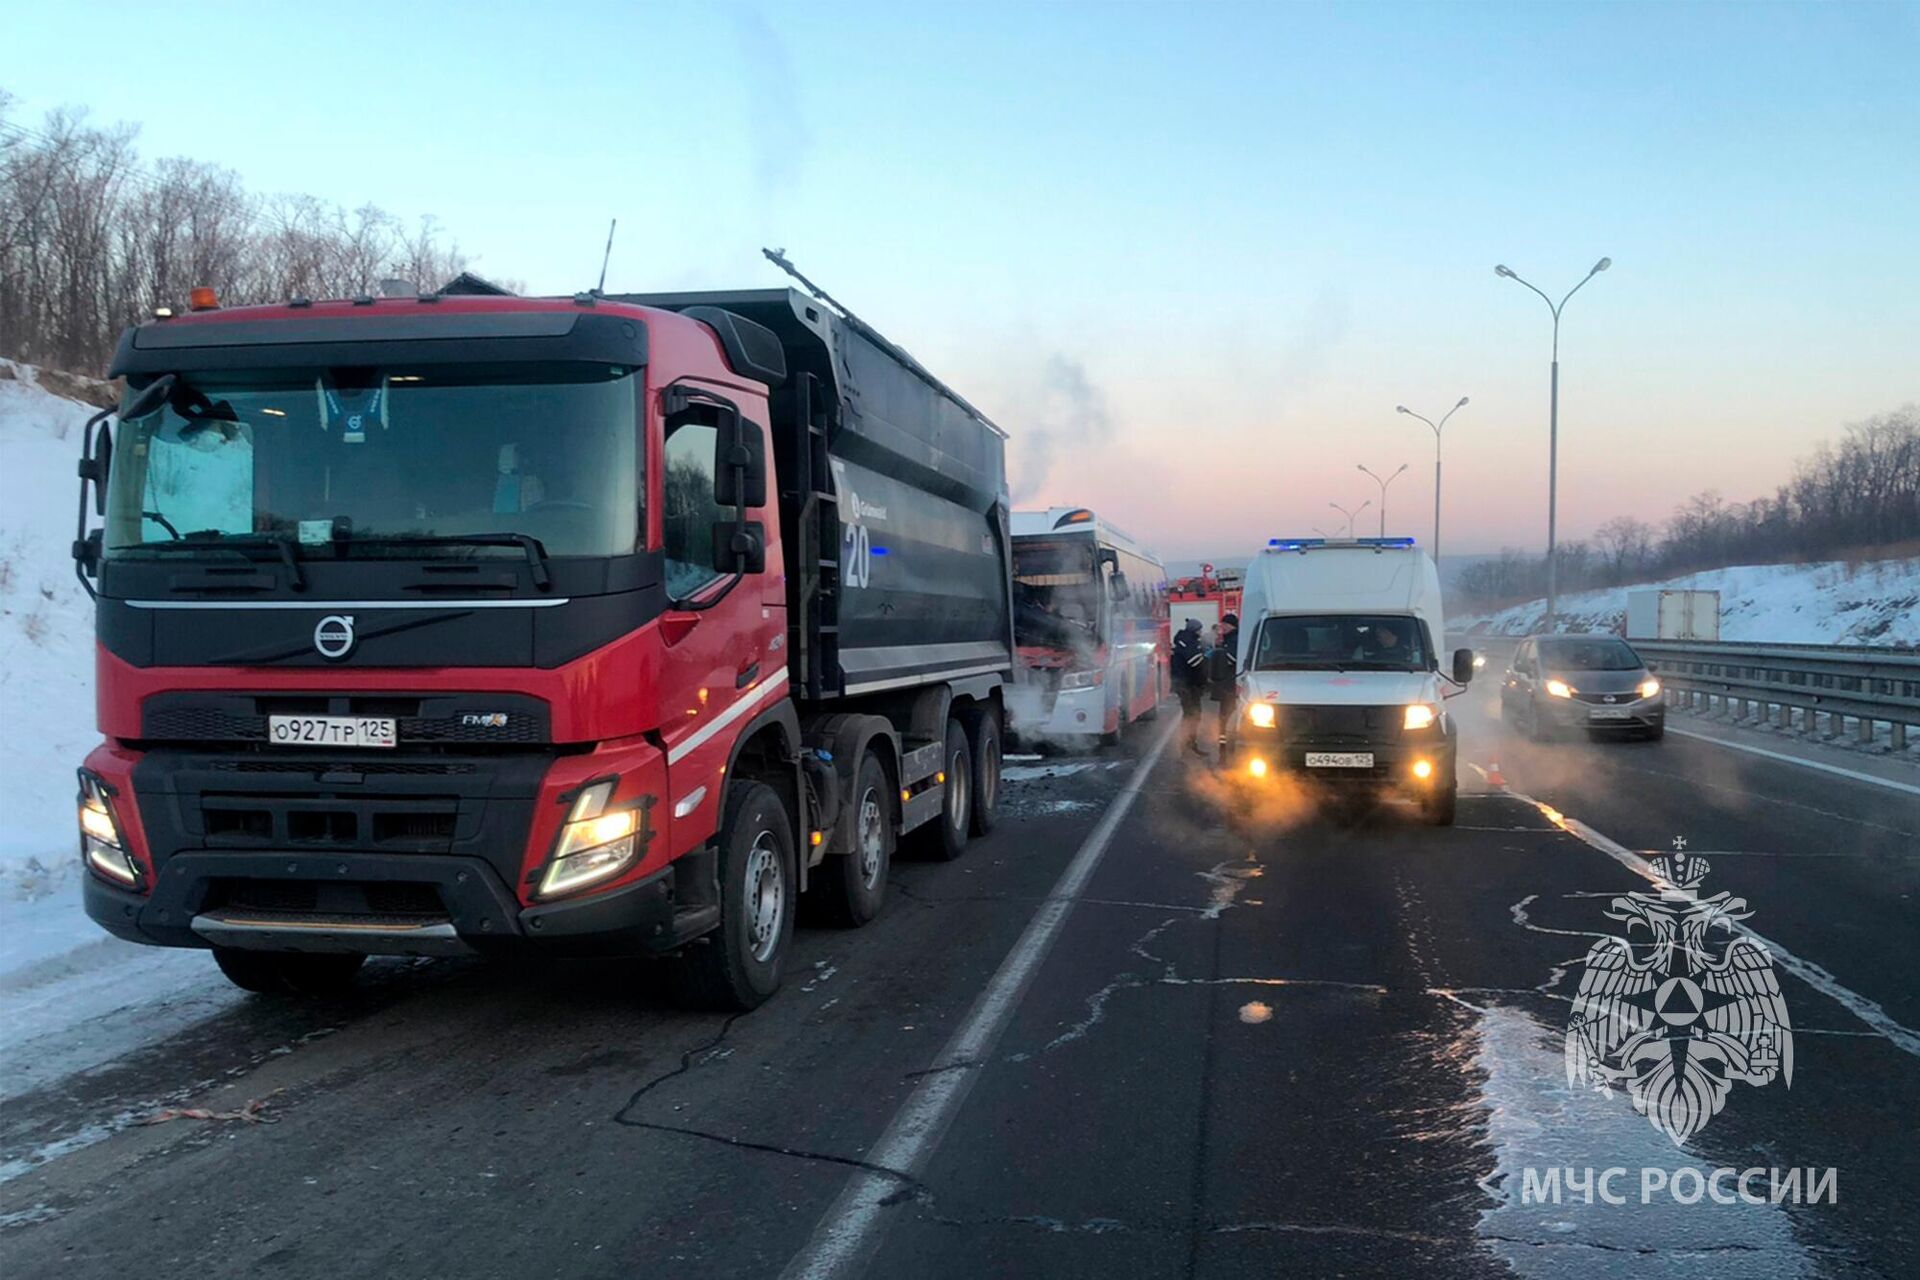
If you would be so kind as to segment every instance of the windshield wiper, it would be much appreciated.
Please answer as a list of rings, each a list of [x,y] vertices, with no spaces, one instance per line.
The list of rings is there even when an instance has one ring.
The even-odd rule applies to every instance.
[[[214,530],[200,530],[181,535],[168,542],[125,544],[109,548],[115,552],[147,552],[170,553],[185,551],[199,552],[235,549],[246,547],[274,547],[288,572],[292,589],[304,593],[306,583],[291,534],[229,534]]]
[[[525,554],[534,585],[541,590],[550,590],[551,584],[547,552],[539,539],[522,533],[500,532],[496,533],[478,532],[469,534],[443,535],[410,535],[352,536],[336,541],[337,546],[348,549],[357,546],[401,547],[418,546],[518,546]]]

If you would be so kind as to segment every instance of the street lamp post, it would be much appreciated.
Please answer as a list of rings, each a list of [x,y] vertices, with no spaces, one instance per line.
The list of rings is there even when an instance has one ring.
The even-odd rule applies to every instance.
[[[1398,413],[1414,417],[1427,425],[1434,431],[1436,445],[1433,549],[1432,554],[1437,566],[1440,554],[1441,501],[1441,437],[1442,429],[1452,414],[1469,403],[1469,399],[1464,396],[1437,423],[1421,414],[1415,413],[1403,405],[1395,406]]]
[[[1330,501],[1328,505],[1343,515],[1347,521],[1346,536],[1352,536],[1354,519],[1372,505],[1371,500],[1366,500],[1359,507],[1349,510],[1339,504]]]
[[[1403,463],[1400,467],[1384,479],[1363,464],[1358,464],[1357,468],[1375,481],[1380,486],[1381,502],[1379,512],[1380,536],[1385,537],[1387,487],[1395,479],[1407,470],[1407,464]]]
[[[1556,305],[1546,294],[1503,264],[1495,266],[1496,274],[1520,283],[1541,297],[1549,306],[1553,319],[1553,330],[1550,393],[1550,439],[1547,571],[1547,604],[1544,630],[1552,631],[1555,622],[1557,597],[1557,557],[1556,534],[1557,498],[1557,409],[1558,387],[1558,336],[1561,313],[1568,300],[1595,275],[1610,268],[1611,259],[1603,256],[1590,270]]]

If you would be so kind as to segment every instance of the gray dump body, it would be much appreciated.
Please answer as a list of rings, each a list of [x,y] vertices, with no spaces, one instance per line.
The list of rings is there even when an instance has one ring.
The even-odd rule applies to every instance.
[[[1009,514],[1003,432],[901,350],[868,327],[793,289],[618,295],[612,300],[669,310],[714,306],[752,320],[777,334],[786,352],[789,380],[771,393],[771,416],[789,597],[794,689],[802,699],[824,700],[1012,671]]]

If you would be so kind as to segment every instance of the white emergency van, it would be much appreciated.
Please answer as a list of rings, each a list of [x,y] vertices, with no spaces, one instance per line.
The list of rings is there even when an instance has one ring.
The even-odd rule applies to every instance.
[[[1401,793],[1415,800],[1429,822],[1450,825],[1455,812],[1457,728],[1444,700],[1467,685],[1474,671],[1471,650],[1458,649],[1442,664],[1444,632],[1440,586],[1434,562],[1410,538],[1274,539],[1261,549],[1247,569],[1238,651],[1242,708],[1235,764],[1257,780],[1288,770],[1336,785],[1358,785]]]

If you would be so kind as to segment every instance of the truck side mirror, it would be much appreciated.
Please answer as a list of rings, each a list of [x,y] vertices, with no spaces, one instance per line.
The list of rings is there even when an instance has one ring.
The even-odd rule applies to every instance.
[[[97,578],[104,542],[104,532],[100,529],[94,529],[82,539],[75,542],[73,546],[73,557],[80,572],[89,578]]]
[[[721,410],[716,439],[714,467],[716,501],[719,505],[761,509],[766,505],[767,465],[764,433],[754,424],[746,421],[735,406],[729,405]]]
[[[711,527],[711,555],[714,569],[721,573],[748,575],[764,572],[766,563],[766,542],[764,526],[761,522],[740,522],[727,520],[714,522]]]
[[[1452,678],[1455,683],[1463,686],[1471,682],[1474,672],[1474,655],[1472,649],[1461,648],[1454,651],[1452,659]]]

